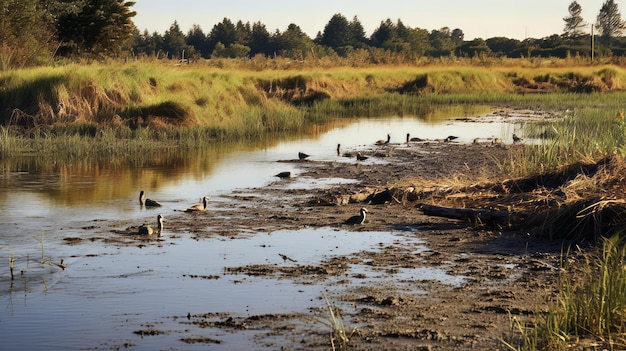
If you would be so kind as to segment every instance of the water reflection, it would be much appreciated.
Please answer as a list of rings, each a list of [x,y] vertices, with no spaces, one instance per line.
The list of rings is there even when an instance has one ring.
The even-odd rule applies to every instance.
[[[90,161],[75,161],[69,164],[46,162],[37,157],[3,160],[0,177],[0,224],[11,231],[0,235],[0,241],[8,238],[31,237],[44,230],[53,237],[58,228],[67,228],[69,223],[82,223],[99,218],[136,218],[143,214],[137,206],[137,198],[140,190],[145,190],[149,196],[164,203],[164,211],[177,209],[204,196],[215,198],[239,188],[262,187],[276,181],[275,174],[284,171],[298,173],[297,163],[276,161],[297,159],[297,154],[301,151],[311,155],[309,159],[315,161],[354,162],[353,159],[337,156],[336,148],[339,143],[345,151],[373,148],[373,142],[390,133],[393,147],[405,147],[406,133],[428,139],[439,139],[451,135],[459,136],[458,141],[469,143],[475,138],[500,138],[507,141],[520,126],[501,119],[487,119],[485,123],[469,123],[457,120],[448,120],[443,123],[430,123],[420,119],[396,117],[343,120],[332,125],[314,126],[306,134],[279,140],[242,141],[234,143],[216,143],[201,149],[166,149],[147,152],[142,159],[115,159]],[[311,182],[311,186],[325,186],[324,182]],[[329,185],[345,180],[328,180]],[[307,184],[295,183],[292,187],[301,187]],[[16,243],[0,243],[11,247]]]

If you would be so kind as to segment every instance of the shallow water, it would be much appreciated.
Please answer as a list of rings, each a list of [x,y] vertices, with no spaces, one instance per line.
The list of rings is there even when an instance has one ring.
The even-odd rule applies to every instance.
[[[371,146],[374,141],[391,134],[391,142],[402,148],[407,134],[434,140],[457,134],[460,142],[470,142],[475,138],[500,138],[507,141],[518,126],[499,120],[482,123],[452,122],[433,124],[410,118],[367,119],[341,125],[318,136],[280,143],[259,150],[226,152],[211,160],[198,160],[202,166],[173,168],[170,164],[139,169],[122,166],[93,165],[39,169],[34,165],[6,170],[0,177],[0,338],[6,350],[63,350],[123,347],[127,341],[136,350],[149,350],[161,348],[206,349],[207,345],[180,344],[176,331],[186,329],[172,318],[196,312],[226,312],[244,316],[269,313],[306,313],[311,306],[324,305],[319,299],[325,284],[307,285],[287,279],[224,274],[224,268],[255,264],[284,264],[278,252],[298,259],[298,264],[315,264],[333,255],[343,255],[365,250],[374,251],[397,240],[413,241],[421,248],[417,232],[353,232],[326,228],[245,235],[236,239],[192,239],[184,232],[165,238],[161,245],[121,247],[100,241],[71,246],[64,244],[63,237],[81,237],[98,220],[143,220],[154,215],[137,206],[139,189],[147,190],[148,197],[159,199],[163,203],[162,214],[178,209],[204,195],[217,198],[236,189],[267,186],[276,180],[275,174],[282,171],[298,173],[297,164],[277,161],[295,159],[299,150],[311,154],[311,160],[354,161],[336,154],[336,145],[341,142],[343,152]],[[437,280],[453,285],[462,283],[464,277],[455,277],[438,268],[400,269],[393,273],[398,279]],[[343,179],[296,179],[286,187],[298,189],[317,188],[350,181]],[[356,264],[347,274],[361,274],[360,283],[367,284],[390,276]],[[132,332],[153,321],[160,321],[159,329],[172,330],[170,334],[141,339]],[[223,345],[211,345],[211,349],[228,349],[251,342],[240,339],[245,333],[236,336],[222,335]],[[10,281],[8,259],[15,257],[15,281]],[[61,257],[68,266],[64,270],[51,263],[60,263]],[[193,275],[216,278],[193,278],[189,275]]]

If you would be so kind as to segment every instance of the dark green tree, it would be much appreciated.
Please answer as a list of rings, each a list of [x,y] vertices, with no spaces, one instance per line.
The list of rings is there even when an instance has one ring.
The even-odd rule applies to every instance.
[[[94,57],[119,55],[129,42],[135,29],[132,19],[136,14],[131,8],[136,2],[121,0],[83,0],[65,8],[63,13],[59,14],[57,25],[58,38],[63,44],[63,54],[81,54]]]
[[[312,39],[295,24],[291,23],[285,31],[281,33],[277,31],[274,36],[275,44],[278,52],[283,56],[300,60],[304,59],[309,52],[314,46]]]
[[[520,57],[523,50],[522,43],[516,39],[512,39],[504,37],[493,37],[486,40],[486,45],[489,47],[490,51],[500,56],[511,57]]]
[[[178,24],[176,20],[165,32],[163,38],[163,50],[168,54],[169,58],[180,58],[187,57],[191,54],[189,48],[191,47],[186,43],[186,39],[184,34]]]
[[[349,22],[343,15],[339,14],[334,14],[327,24],[324,29],[320,42],[321,45],[327,46],[335,50],[339,48],[344,47],[350,45],[351,41],[351,37],[350,26]]]
[[[458,28],[455,29],[451,31],[451,39],[455,46],[458,46],[463,45],[464,41],[464,34],[462,30]]]
[[[482,54],[486,54],[490,53],[490,49],[487,45],[485,40],[481,38],[477,38],[473,40],[466,42],[456,48],[456,55],[459,56],[476,57]]]
[[[240,19],[235,26],[235,41],[234,43],[246,46],[248,46],[251,40],[252,32],[251,26],[249,22],[243,23]]]
[[[365,31],[363,26],[359,19],[355,15],[352,20],[349,24],[349,35],[350,41],[349,45],[355,48],[367,48],[367,39],[365,36]]]
[[[208,58],[210,54],[207,35],[206,35],[198,24],[194,24],[187,34],[185,38],[186,44],[194,48],[194,50],[198,53],[203,57]]]
[[[208,39],[209,49],[212,52],[216,45],[220,43],[226,47],[230,46],[232,44],[236,43],[237,37],[236,30],[235,26],[230,19],[224,18],[221,22],[216,24],[208,35]]]
[[[587,25],[581,15],[582,11],[582,7],[576,2],[578,1],[574,1],[568,6],[569,16],[563,18],[565,24],[563,36],[570,38],[577,38],[584,35],[584,29]]]
[[[275,48],[272,47],[270,35],[265,25],[260,22],[254,22],[252,28],[249,44],[250,50],[250,54],[253,56],[257,54],[263,54],[268,56],[272,55]]]
[[[598,15],[595,26],[598,30],[601,38],[608,47],[610,47],[612,38],[621,36],[626,27],[626,23],[621,19],[621,15],[619,11],[618,6],[613,0],[607,0],[602,6]]]
[[[452,33],[448,27],[444,27],[438,30],[432,30],[429,37],[431,45],[434,49],[429,53],[433,56],[439,57],[440,56],[448,56],[454,51],[456,47],[455,43],[452,39]]]
[[[134,51],[136,55],[156,56],[163,48],[163,36],[156,32],[150,34],[146,29],[142,34],[136,29],[134,33],[133,46]]]
[[[396,27],[394,23],[389,18],[381,23],[373,32],[370,38],[371,45],[378,47],[383,47],[383,44],[389,40],[395,35]]]

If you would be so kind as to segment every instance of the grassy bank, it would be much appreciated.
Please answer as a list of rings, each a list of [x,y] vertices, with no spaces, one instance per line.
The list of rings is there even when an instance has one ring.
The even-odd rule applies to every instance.
[[[81,153],[88,149],[92,153],[141,150],[172,144],[185,147],[192,147],[215,141],[248,139],[257,140],[268,136],[302,132],[311,124],[328,122],[338,118],[395,115],[409,115],[431,120],[485,111],[485,106],[576,111],[575,118],[566,122],[579,125],[546,126],[536,134],[557,132],[562,146],[557,145],[525,157],[527,164],[511,165],[511,169],[520,168],[537,169],[571,161],[573,153],[592,156],[599,150],[605,152],[616,146],[614,133],[600,141],[594,140],[599,122],[606,124],[615,114],[626,94],[621,91],[626,84],[626,71],[616,66],[571,66],[553,65],[516,66],[508,64],[498,67],[468,62],[452,65],[400,66],[396,67],[271,69],[253,70],[244,65],[228,68],[200,65],[175,66],[158,63],[137,62],[128,64],[92,65],[72,65],[0,72],[0,123],[5,127],[0,145],[0,156],[9,157],[25,152],[53,150],[60,152]]]

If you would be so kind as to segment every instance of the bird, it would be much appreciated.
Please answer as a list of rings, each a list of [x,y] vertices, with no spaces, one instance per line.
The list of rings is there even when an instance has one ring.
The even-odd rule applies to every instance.
[[[300,160],[303,160],[309,157],[311,155],[306,154],[302,152],[299,152],[298,156]]]
[[[341,148],[341,144],[337,144],[337,151],[336,149],[337,153],[337,156],[340,156],[341,154],[340,150]]]
[[[141,189],[139,198],[140,204],[141,206],[152,207],[157,207],[162,206],[158,201],[147,199],[144,191],[142,190]]]
[[[515,134],[513,134],[512,137],[514,143],[516,143],[522,141],[522,138],[518,136]]]
[[[193,212],[206,211],[207,207],[208,198],[206,196],[202,198],[202,203],[197,203],[191,206],[184,211],[186,212]]]
[[[409,143],[409,141],[417,142],[421,142],[425,140],[424,139],[417,137],[410,138],[410,133],[407,133],[407,143]]]
[[[364,223],[367,211],[368,210],[364,207],[360,209],[360,215],[356,215],[351,217],[344,222],[344,224],[354,225],[356,224],[360,224]]]
[[[363,161],[368,159],[370,157],[366,156],[363,156],[360,152],[356,154],[356,159],[359,161]]]
[[[297,262],[296,260],[289,257],[283,254],[279,253],[278,254],[286,263],[286,261]]]
[[[285,172],[281,172],[275,175],[276,177],[283,178],[290,178],[291,176],[291,172],[287,171],[283,171]]]
[[[158,236],[160,236],[163,229],[163,218],[161,214],[160,213],[157,217],[157,229],[155,229],[148,225],[143,225],[138,227],[137,234],[142,235],[146,235],[150,236],[154,234]]]
[[[449,142],[454,140],[458,138],[457,136],[453,136],[451,135],[449,136],[445,139],[444,140],[445,142]]]
[[[384,145],[389,143],[390,141],[390,134],[387,134],[387,139],[386,141],[381,139],[381,140],[376,141],[375,144],[376,145]]]

